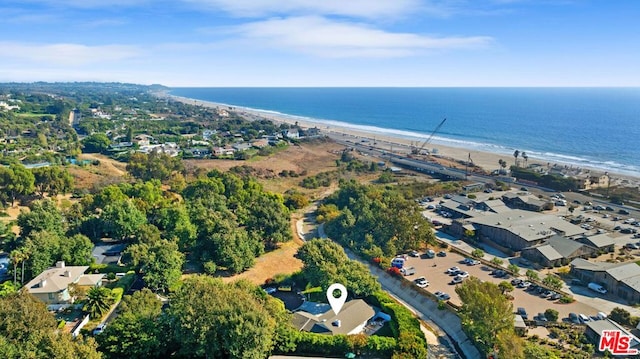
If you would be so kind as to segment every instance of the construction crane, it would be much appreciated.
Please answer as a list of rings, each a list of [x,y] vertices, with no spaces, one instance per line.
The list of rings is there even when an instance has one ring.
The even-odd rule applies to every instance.
[[[412,154],[421,154],[421,153],[427,144],[429,144],[433,137],[444,124],[446,122],[446,118],[444,118],[439,124],[431,133],[429,137],[425,140],[419,148],[413,148],[412,150]]]

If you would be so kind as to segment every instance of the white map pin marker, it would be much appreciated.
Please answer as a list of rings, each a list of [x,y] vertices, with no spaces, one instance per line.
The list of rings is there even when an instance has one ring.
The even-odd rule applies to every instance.
[[[347,298],[347,289],[343,284],[335,283],[328,287],[326,294],[327,294],[327,298],[332,309],[336,315],[339,313],[345,302]],[[334,297],[333,292],[338,289],[341,293],[338,298]]]

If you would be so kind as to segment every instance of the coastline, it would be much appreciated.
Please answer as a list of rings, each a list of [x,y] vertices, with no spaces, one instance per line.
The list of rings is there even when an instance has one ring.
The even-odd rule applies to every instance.
[[[271,111],[195,99],[178,96],[162,92],[161,96],[192,105],[230,109],[245,117],[264,118],[277,123],[283,123],[291,125],[297,125],[303,128],[317,128],[322,132],[337,135],[350,136],[355,139],[376,142],[378,148],[382,148],[391,152],[406,153],[410,151],[411,146],[421,147],[424,139],[412,139],[408,136],[404,137],[396,133],[383,133],[384,129],[370,128],[354,128],[340,122],[318,120]],[[500,169],[499,160],[505,160],[510,167],[515,161],[513,154],[499,153],[460,146],[460,147],[431,142],[424,148],[429,150],[436,149],[438,157],[449,158],[456,161],[467,161],[469,157],[475,165],[488,172]],[[606,170],[591,166],[578,166],[569,162],[557,161],[550,162],[529,156],[527,163],[531,165],[566,167],[577,172],[597,174],[604,174]],[[619,185],[635,187],[640,186],[640,177],[628,174],[612,171],[608,171],[613,185]],[[523,158],[519,158],[519,164],[523,162]]]

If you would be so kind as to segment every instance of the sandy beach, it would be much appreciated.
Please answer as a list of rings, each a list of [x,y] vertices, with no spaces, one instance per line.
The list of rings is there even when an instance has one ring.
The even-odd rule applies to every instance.
[[[194,105],[205,106],[213,108],[229,109],[249,119],[265,118],[278,123],[296,124],[302,128],[318,128],[323,133],[350,136],[359,141],[368,140],[368,144],[376,143],[375,147],[391,152],[400,153],[409,153],[413,146],[420,147],[426,138],[418,141],[391,135],[368,132],[334,124],[329,125],[295,117],[254,110],[249,108],[240,107],[170,95],[168,95],[171,99]],[[430,143],[425,146],[425,150],[433,151],[435,148],[438,158],[449,158],[456,161],[467,161],[470,157],[473,164],[488,172],[500,169],[499,160],[507,161],[507,166],[514,165],[515,159],[513,155],[501,154]],[[526,160],[528,165],[535,164],[543,166],[565,166],[577,172],[596,174],[603,174],[604,170],[586,167],[579,168],[572,165],[559,162],[550,163],[530,157]],[[640,178],[610,172],[612,185],[622,185],[636,187],[640,186]],[[524,159],[519,156],[518,160],[520,165],[524,165]]]

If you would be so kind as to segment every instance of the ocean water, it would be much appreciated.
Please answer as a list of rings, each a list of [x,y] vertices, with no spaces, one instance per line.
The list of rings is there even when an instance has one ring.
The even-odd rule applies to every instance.
[[[510,155],[516,150],[525,151],[530,157],[553,163],[560,162],[578,166],[587,166],[640,177],[640,88],[173,88],[171,94],[184,97],[292,116],[328,125],[340,125],[377,133],[383,133],[418,140],[425,140],[443,119],[448,119],[433,138],[432,143]]]

